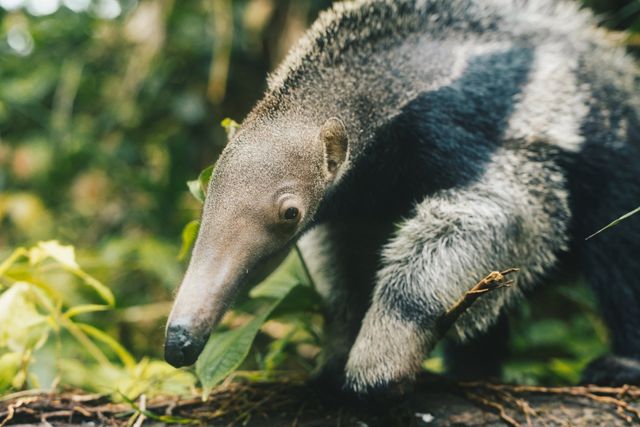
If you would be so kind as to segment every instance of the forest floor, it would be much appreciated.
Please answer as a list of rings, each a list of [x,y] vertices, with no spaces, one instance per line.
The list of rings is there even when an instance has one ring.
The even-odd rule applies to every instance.
[[[286,381],[262,383],[232,383],[216,388],[207,401],[198,398],[159,397],[147,400],[142,396],[134,402],[113,403],[108,396],[69,392],[54,393],[22,392],[0,398],[0,425],[51,425],[55,426],[86,425],[129,426],[195,424],[215,426],[292,426],[296,427],[343,426],[562,426],[621,426],[640,425],[640,387],[537,387],[486,383],[454,382],[442,377],[420,378],[415,390],[393,404],[355,404],[335,398],[330,399],[303,384]]]

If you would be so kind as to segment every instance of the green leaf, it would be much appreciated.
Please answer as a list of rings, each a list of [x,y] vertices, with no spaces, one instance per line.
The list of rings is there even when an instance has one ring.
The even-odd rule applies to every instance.
[[[62,245],[57,241],[47,241],[45,242],[39,242],[37,247],[32,248],[30,256],[33,264],[42,260],[42,254],[43,254],[54,259],[64,266],[70,269],[75,270],[79,268],[75,258],[75,251],[72,245]]]
[[[28,271],[15,271],[6,272],[5,276],[17,282],[26,282],[40,289],[45,294],[49,301],[62,301],[64,298],[64,294],[56,289],[44,280],[34,276]]]
[[[320,298],[309,282],[307,275],[306,269],[300,257],[298,252],[294,250],[287,257],[277,269],[263,281],[252,289],[248,294],[252,299],[265,298],[279,299],[280,303],[273,313],[273,317],[282,316],[282,315],[303,313],[307,315],[312,312],[318,312]]]
[[[180,251],[178,255],[178,260],[182,261],[186,258],[190,251],[196,239],[200,224],[200,220],[192,220],[183,228],[182,233],[182,242]]]
[[[300,285],[293,288],[274,311],[271,317],[273,318],[292,315],[297,316],[302,316],[306,318],[315,313],[321,314],[321,298],[313,288]]]
[[[215,167],[215,165],[211,165],[203,170],[199,175],[198,179],[202,193],[206,194],[209,183]]]
[[[262,299],[267,299],[272,301],[268,306],[249,322],[241,327],[230,331],[214,333],[209,340],[196,364],[196,372],[203,386],[203,393],[205,398],[216,385],[240,366],[247,356],[251,348],[254,339],[263,323],[277,311],[278,307],[292,295],[294,290],[302,287],[306,283],[304,268],[296,252],[292,251],[279,268],[264,281],[250,291],[251,301],[258,301]]]
[[[21,257],[28,256],[29,252],[23,248],[18,248],[4,261],[0,265],[0,277],[4,275],[15,262]]]
[[[286,296],[288,292],[272,303],[251,321],[236,329],[224,332],[212,334],[196,364],[196,373],[203,385],[203,398],[206,399],[213,388],[241,365],[247,356],[254,340],[261,326]],[[296,283],[291,282],[289,290],[296,286]]]
[[[236,329],[220,333],[213,333],[196,363],[196,373],[203,385],[203,399],[206,399],[213,388],[242,364],[249,352],[254,339],[262,325],[280,301],[276,301],[259,315],[246,324]]]
[[[22,359],[21,353],[12,352],[6,353],[0,356],[0,394],[12,388],[16,376],[20,370]]]
[[[249,294],[252,298],[277,298],[282,299],[295,285],[307,285],[308,283],[303,265],[296,251],[292,251],[277,269],[262,282],[253,288]]]
[[[198,180],[190,180],[192,181],[187,181],[187,186],[190,192],[196,200],[197,200],[201,203],[204,203],[205,196],[204,192],[200,190],[200,184]]]
[[[208,184],[214,170],[215,164],[202,170],[196,180],[187,181],[188,188],[191,193],[200,203],[204,203],[208,186]]]
[[[251,298],[275,298],[282,299],[284,295],[288,294],[293,287],[302,284],[295,276],[286,274],[284,271],[283,273],[271,275],[271,276],[251,290],[249,294]]]
[[[55,260],[59,263],[66,269],[82,279],[86,285],[94,289],[105,302],[110,306],[115,306],[115,299],[113,294],[110,289],[81,269],[77,263],[75,257],[75,251],[72,245],[62,245],[57,241],[47,241],[45,242],[39,242],[37,246],[32,248],[29,252],[30,262],[34,264],[41,262],[44,258],[49,257]]]
[[[36,304],[39,299],[41,291],[30,284],[25,282],[17,282],[6,291],[0,295],[0,348],[4,347],[14,352],[22,352],[35,349],[43,344],[51,328],[48,321],[48,317],[38,312]]]
[[[640,207],[637,208],[613,221],[604,227],[588,237],[584,240],[588,240],[592,238],[606,230],[616,225],[634,215],[640,213]]]

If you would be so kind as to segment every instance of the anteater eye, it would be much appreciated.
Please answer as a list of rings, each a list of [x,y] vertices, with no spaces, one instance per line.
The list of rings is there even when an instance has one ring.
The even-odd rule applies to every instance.
[[[290,208],[287,208],[284,214],[284,219],[289,221],[297,219],[299,214],[299,210],[297,208],[293,207],[288,207]]]

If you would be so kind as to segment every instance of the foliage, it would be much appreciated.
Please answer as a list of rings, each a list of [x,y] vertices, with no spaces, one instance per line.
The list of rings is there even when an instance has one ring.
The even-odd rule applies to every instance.
[[[103,330],[82,321],[89,315],[112,310],[115,305],[115,299],[110,289],[83,270],[76,261],[74,247],[61,245],[56,241],[41,242],[30,248],[19,248],[0,265],[0,278],[3,286],[0,298],[0,390],[48,387],[55,383],[88,385],[87,377],[96,380],[102,373],[106,373],[102,387],[96,386],[104,390],[104,385],[117,383],[121,393],[137,395],[142,392],[163,389],[156,384],[167,373],[167,369],[155,363],[144,360],[140,363],[119,343]],[[70,292],[70,285],[91,290],[89,294]],[[192,380],[183,375],[182,384],[193,385]],[[54,353],[53,366],[46,366],[52,353]],[[175,392],[177,388],[178,381],[172,385]]]

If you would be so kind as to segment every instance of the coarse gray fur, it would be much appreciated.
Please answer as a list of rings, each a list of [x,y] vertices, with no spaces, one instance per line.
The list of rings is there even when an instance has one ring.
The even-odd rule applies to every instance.
[[[350,390],[363,393],[414,377],[425,355],[434,347],[434,321],[479,279],[491,271],[515,266],[521,269],[515,286],[478,301],[454,326],[454,335],[463,342],[489,329],[503,311],[522,296],[523,291],[548,277],[568,253],[584,261],[602,254],[578,242],[607,215],[613,218],[640,197],[638,182],[625,182],[616,203],[596,209],[599,216],[582,215],[591,183],[584,180],[594,155],[627,159],[628,164],[616,164],[612,181],[640,171],[640,157],[636,144],[638,101],[636,94],[637,69],[631,60],[596,27],[592,15],[571,2],[551,0],[362,0],[337,4],[322,15],[270,77],[267,93],[241,125],[220,158],[209,189],[198,240],[169,323],[167,343],[170,353],[208,332],[219,319],[246,274],[297,239],[327,307],[328,339],[325,364],[340,375]],[[282,187],[302,214],[293,226],[277,226],[272,201]],[[640,337],[622,334],[614,338],[614,354],[632,360],[640,358]],[[631,296],[628,302],[634,312],[640,307],[640,296],[631,283],[619,283]],[[612,290],[601,293],[606,307],[622,310]],[[593,271],[587,279],[598,289],[605,271]],[[620,282],[627,282],[635,266],[622,266]],[[633,252],[640,244],[624,241]]]

